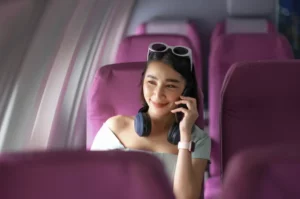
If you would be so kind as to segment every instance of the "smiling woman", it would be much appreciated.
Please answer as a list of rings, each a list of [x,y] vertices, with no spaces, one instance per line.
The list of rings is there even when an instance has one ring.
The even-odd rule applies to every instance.
[[[149,48],[147,64],[142,74],[141,85],[141,100],[143,106],[136,116],[115,116],[107,120],[101,128],[96,136],[92,145],[91,150],[107,150],[111,149],[138,150],[154,154],[162,160],[172,183],[176,198],[199,198],[201,191],[201,186],[206,166],[210,156],[211,141],[207,134],[194,124],[199,115],[197,108],[199,102],[197,84],[191,56],[190,49],[183,47],[169,47],[165,44],[150,44]],[[181,49],[186,51],[179,51]]]

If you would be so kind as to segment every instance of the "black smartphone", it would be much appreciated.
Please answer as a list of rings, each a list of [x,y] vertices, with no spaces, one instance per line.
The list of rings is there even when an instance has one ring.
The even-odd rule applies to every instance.
[[[181,123],[180,122],[183,118],[184,117],[184,113],[180,112],[179,111],[176,115],[177,119],[177,123]],[[190,95],[190,91],[187,87],[183,92],[182,96],[188,96]],[[178,108],[182,107],[183,108],[188,109],[186,105],[184,104],[180,104],[179,103]]]

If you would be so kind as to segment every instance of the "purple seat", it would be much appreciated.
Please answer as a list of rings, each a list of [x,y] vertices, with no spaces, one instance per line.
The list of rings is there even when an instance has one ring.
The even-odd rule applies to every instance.
[[[211,41],[211,49],[209,60],[208,79],[209,95],[208,93],[209,103],[209,132],[212,142],[210,173],[211,177],[207,182],[205,186],[207,191],[205,194],[206,198],[213,198],[211,190],[215,190],[217,185],[220,186],[220,127],[219,123],[220,111],[220,93],[223,81],[226,74],[231,65],[238,62],[265,60],[285,60],[294,58],[292,49],[286,38],[277,32],[275,27],[270,22],[266,20],[266,17],[273,13],[275,2],[272,0],[261,1],[257,0],[247,1],[249,0],[227,0],[227,11],[230,17],[217,25],[212,34]]]
[[[291,60],[289,61],[266,61],[243,63],[233,65],[226,77],[222,91],[221,108],[221,140],[222,170],[224,171],[229,160],[233,155],[241,151],[250,147],[263,146],[269,144],[279,144],[296,140],[300,140],[300,125],[299,121],[300,103],[300,94],[299,90],[300,86],[300,81],[299,77],[300,71],[300,61]]]
[[[224,88],[220,111],[221,124],[219,128],[214,127],[211,131],[211,137],[214,139],[211,158],[214,160],[213,165],[215,177],[209,179],[205,185],[205,190],[207,195],[211,195],[216,186],[220,186],[220,177],[215,174],[221,173],[221,163],[224,167],[228,160],[233,154],[242,149],[251,145],[258,145],[270,143],[279,143],[284,140],[295,139],[300,139],[299,135],[300,125],[298,116],[300,109],[300,105],[298,100],[300,100],[300,93],[298,92],[300,85],[300,81],[296,74],[300,73],[300,62],[294,61],[261,61],[241,64],[234,66],[224,82],[225,86]],[[287,134],[285,137],[281,136],[283,129]],[[222,159],[220,152],[222,149]],[[217,133],[220,128],[220,134]],[[215,113],[216,118],[218,113]]]
[[[163,166],[158,159],[149,154],[137,152],[124,152],[115,150],[113,151],[64,151],[42,152],[23,153],[13,154],[4,154],[0,156],[0,163],[1,167],[0,172],[0,196],[4,199],[15,199],[19,198],[28,199],[64,199],[68,198],[77,199],[107,198],[116,199],[123,198],[138,199],[142,198],[147,199],[159,198],[160,199],[175,199],[171,186],[164,171]]]
[[[285,60],[293,58],[292,56],[292,52],[287,41],[282,36],[275,34],[246,34],[242,35],[224,35],[219,37],[215,42],[210,56],[209,81],[209,129],[212,140],[212,162],[210,170],[213,177],[219,175],[219,162],[220,158],[219,154],[220,140],[219,120],[220,102],[220,94],[221,88],[225,75],[232,64],[236,62],[246,61],[269,60]]]
[[[219,122],[220,100],[220,91],[225,75],[232,64],[245,61],[270,60],[285,60],[294,58],[292,48],[286,38],[273,30],[268,32],[270,28],[261,29],[263,25],[268,26],[272,26],[268,23],[262,23],[258,20],[253,22],[253,21],[245,19],[241,20],[234,20],[229,27],[233,29],[228,33],[229,30],[223,34],[220,34],[219,29],[216,29],[213,38],[211,42],[211,50],[209,60],[209,118],[209,130],[212,141],[212,155],[210,173],[213,176],[220,176],[219,163],[220,158],[219,151],[220,137]],[[247,26],[247,23],[252,24],[253,26]],[[253,28],[253,32],[250,31],[251,27]],[[237,27],[241,24],[241,28]]]
[[[201,56],[201,47],[200,38],[196,25],[193,21],[186,19],[181,20],[167,19],[153,19],[155,20],[148,21],[141,24],[137,27],[136,32],[137,35],[142,35],[147,34],[145,35],[156,34],[181,35],[186,36],[191,42],[196,53],[200,56]]]
[[[300,139],[300,129],[299,116],[300,106],[299,102],[300,98],[300,91],[299,93],[300,81],[298,75],[300,72],[300,61],[291,60],[289,61],[263,61],[234,64],[228,72],[225,78],[221,94],[220,133],[220,140],[221,160],[219,168],[221,175],[226,168],[231,157],[237,153],[248,148],[269,145],[275,145]],[[216,177],[209,179],[205,189],[207,195],[216,194],[211,191],[217,189],[217,187],[221,188],[221,184],[220,177]]]
[[[153,42],[163,42],[169,45],[181,45],[186,46],[192,49],[196,75],[198,82],[198,87],[202,89],[202,66],[201,53],[198,53],[191,42],[187,37],[180,35],[157,34],[152,34],[150,35],[140,35],[130,36],[123,39],[119,47],[116,58],[116,63],[129,62],[135,62],[146,61],[148,49],[149,44]]]
[[[87,149],[90,149],[95,136],[104,122],[109,118],[113,116],[121,114],[126,115],[136,115],[142,104],[140,100],[140,83],[142,72],[146,63],[144,62],[137,62],[133,63],[129,63],[113,64],[104,66],[99,68],[95,75],[92,85],[89,91],[87,102]]]
[[[300,177],[300,153],[299,155],[300,148],[298,144],[294,145],[288,144],[285,145],[281,145],[261,147],[246,150],[234,155],[228,164],[224,177],[222,195],[222,199],[270,199],[268,198],[277,199],[296,199],[300,198],[300,191],[298,182]]]

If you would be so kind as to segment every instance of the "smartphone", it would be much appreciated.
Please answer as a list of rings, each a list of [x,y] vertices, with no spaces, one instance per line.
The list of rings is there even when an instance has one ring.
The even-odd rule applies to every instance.
[[[181,123],[180,122],[183,118],[184,117],[184,113],[180,112],[179,111],[176,115],[176,117],[177,123]],[[183,92],[182,96],[189,96],[190,94],[190,89],[186,88],[185,89]],[[182,107],[183,108],[187,109],[187,106],[185,104],[182,104],[178,105],[178,108]]]

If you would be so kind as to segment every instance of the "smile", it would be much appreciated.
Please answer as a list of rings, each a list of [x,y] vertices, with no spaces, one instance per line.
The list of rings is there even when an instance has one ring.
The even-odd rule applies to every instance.
[[[164,107],[169,103],[158,103],[151,101],[151,105],[152,103],[156,108],[160,108]]]

